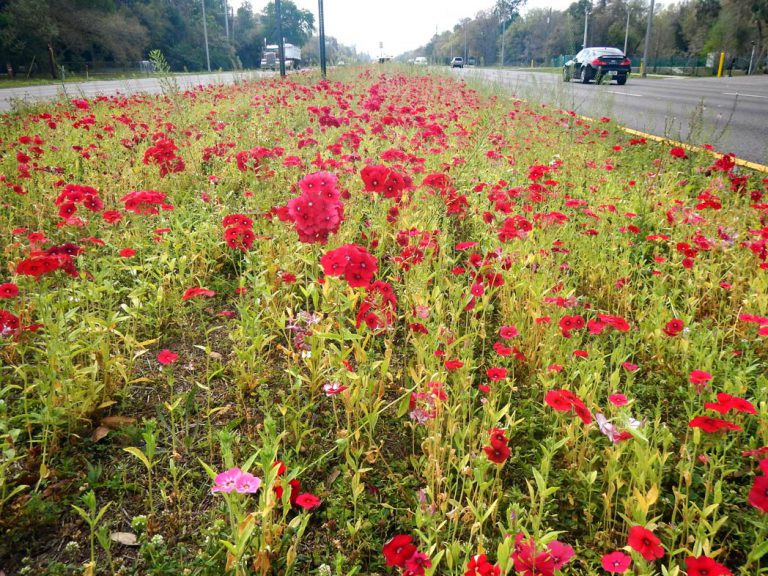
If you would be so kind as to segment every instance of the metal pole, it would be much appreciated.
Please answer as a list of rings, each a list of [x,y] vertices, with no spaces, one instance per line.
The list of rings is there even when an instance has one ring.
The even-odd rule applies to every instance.
[[[321,73],[322,78],[326,78],[326,54],[324,22],[324,15],[323,0],[318,0],[318,9],[319,31],[319,50]]]
[[[283,79],[286,76],[284,42],[282,26],[282,21],[281,0],[275,0],[275,6],[277,25],[279,57],[279,65],[280,75]]]
[[[630,18],[631,11],[629,9],[627,12],[627,18],[625,31],[624,48],[624,53],[625,57],[627,55],[628,39],[628,34]]]
[[[505,20],[502,20],[502,27],[501,48],[501,53],[500,66],[503,67],[504,65],[504,46],[505,28],[505,24],[506,24]]]
[[[647,24],[644,47],[642,62],[642,78],[646,78],[647,74],[648,60],[647,61],[652,27],[652,22],[654,10],[654,0],[650,0],[650,7],[648,15]]]
[[[589,7],[585,7],[585,16],[584,35],[582,48],[586,48],[587,47],[588,25],[588,18],[591,12],[590,11]]]
[[[464,49],[463,62],[465,66],[467,63],[467,40],[466,21],[463,26],[464,30]]]
[[[205,8],[205,0],[201,0],[202,2],[202,9],[203,27],[205,48],[207,71],[211,72],[210,58],[209,51],[208,39],[207,28],[207,22]]]
[[[229,38],[229,20],[228,9],[227,0],[223,0],[224,15],[225,31],[225,36],[228,40]]]
[[[752,40],[752,49],[749,64],[747,75],[751,75],[752,74],[752,70],[755,52],[756,46],[756,42]]]

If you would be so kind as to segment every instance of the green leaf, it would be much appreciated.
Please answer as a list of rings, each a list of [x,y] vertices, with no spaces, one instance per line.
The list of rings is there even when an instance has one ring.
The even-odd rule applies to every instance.
[[[149,461],[145,455],[142,451],[135,447],[129,447],[122,449],[132,455],[133,455],[140,460],[144,464],[148,471],[151,470],[151,465]]]

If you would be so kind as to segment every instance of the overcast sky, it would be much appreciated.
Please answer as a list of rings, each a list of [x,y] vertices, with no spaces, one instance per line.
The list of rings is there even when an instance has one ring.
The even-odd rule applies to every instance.
[[[479,11],[493,7],[494,0],[323,0],[326,35],[335,37],[343,44],[356,47],[359,52],[366,52],[375,57],[380,55],[379,43],[383,43],[383,52],[393,56],[414,49],[427,43],[435,33],[450,29],[463,18],[472,17]],[[551,8],[555,10],[565,10],[575,0],[528,0],[523,12],[532,8]],[[318,0],[293,0],[298,7],[313,12],[317,26]],[[249,0],[255,12],[260,12],[270,0]],[[231,6],[239,6],[243,0],[228,0]]]

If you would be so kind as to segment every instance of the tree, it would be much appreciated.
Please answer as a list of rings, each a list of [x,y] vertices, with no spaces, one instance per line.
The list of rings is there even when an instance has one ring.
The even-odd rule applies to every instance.
[[[314,29],[314,15],[308,10],[300,9],[290,0],[282,0],[281,5],[283,35],[285,42],[300,46],[304,45],[310,37]],[[263,37],[267,39],[267,43],[278,44],[277,22],[274,1],[266,5],[261,15],[261,32]]]

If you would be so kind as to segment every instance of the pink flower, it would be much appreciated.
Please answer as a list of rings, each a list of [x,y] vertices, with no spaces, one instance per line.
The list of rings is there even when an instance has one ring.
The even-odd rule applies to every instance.
[[[342,392],[346,390],[349,387],[344,386],[337,382],[327,382],[323,387],[324,393],[328,396],[333,396]]]
[[[255,493],[258,489],[261,483],[261,479],[248,473],[243,472],[235,479],[235,490],[239,493]]]
[[[633,372],[638,370],[638,365],[630,363],[631,362],[624,362],[622,365],[624,369],[630,372]]]
[[[211,489],[212,493],[221,492],[231,492],[236,490],[237,481],[242,473],[240,469],[235,467],[217,475],[214,480],[214,485]]]
[[[690,383],[696,386],[697,392],[701,392],[705,388],[707,384],[712,378],[712,374],[704,371],[698,370],[692,370],[689,375],[689,379]]]
[[[632,562],[631,557],[620,551],[615,551],[611,553],[605,554],[602,558],[602,568],[608,572],[615,573],[625,573],[629,568]]]
[[[624,394],[619,393],[613,394],[608,397],[609,401],[616,406],[620,407],[625,405],[629,402],[627,398]]]
[[[164,365],[169,365],[173,363],[178,359],[178,355],[168,349],[163,349],[158,353],[157,358],[158,362]]]
[[[509,326],[502,326],[499,331],[500,337],[504,339],[511,339],[519,336],[519,332],[513,324]]]

